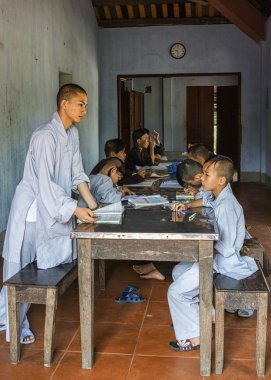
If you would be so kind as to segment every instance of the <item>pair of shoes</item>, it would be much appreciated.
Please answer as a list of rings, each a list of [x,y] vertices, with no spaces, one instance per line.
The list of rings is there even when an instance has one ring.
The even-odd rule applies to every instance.
[[[6,329],[6,324],[0,324],[0,332],[3,331],[7,330]]]
[[[24,328],[23,328],[21,332],[20,339],[20,343],[23,344],[28,345],[26,344],[31,344],[35,342],[35,337],[33,333],[30,329]],[[30,337],[30,339],[26,340],[25,339],[26,337]]]
[[[198,350],[200,349],[200,345],[193,346],[189,338],[185,340],[177,341],[172,341],[169,343],[169,347],[173,350],[179,352],[194,350]]]
[[[228,308],[224,310],[226,311],[226,312],[234,314],[234,312],[235,314],[236,312],[239,317],[247,318],[252,317],[254,313],[254,310],[252,309],[238,309],[232,308]]]
[[[120,303],[140,303],[145,301],[146,299],[139,294],[140,288],[136,286],[130,285],[128,285],[123,291],[119,297],[115,297],[115,302]]]

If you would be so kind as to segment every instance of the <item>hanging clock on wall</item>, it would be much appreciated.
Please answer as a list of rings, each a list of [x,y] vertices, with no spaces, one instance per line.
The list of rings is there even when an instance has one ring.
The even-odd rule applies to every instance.
[[[184,57],[186,53],[186,49],[184,45],[180,43],[175,43],[171,45],[170,49],[170,53],[171,57],[172,57],[176,59],[180,59]]]

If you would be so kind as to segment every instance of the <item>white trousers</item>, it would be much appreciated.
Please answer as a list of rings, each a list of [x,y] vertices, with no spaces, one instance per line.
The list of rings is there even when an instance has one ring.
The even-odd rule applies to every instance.
[[[24,267],[35,260],[36,256],[35,234],[36,224],[31,222],[26,222],[25,234],[21,251],[21,263],[8,262],[10,261],[4,259],[3,276],[3,281],[5,281],[21,270]],[[8,312],[8,298],[6,286],[4,286],[0,293],[0,323],[6,325],[6,339],[9,343],[10,339],[9,333]],[[29,323],[26,314],[31,304],[20,304],[20,319],[21,331],[24,330],[29,329]]]
[[[198,337],[200,336],[199,311],[199,266],[198,261],[194,263],[180,263],[173,268],[172,276],[174,281],[170,286],[168,290],[168,301],[175,334],[177,340],[183,340]]]

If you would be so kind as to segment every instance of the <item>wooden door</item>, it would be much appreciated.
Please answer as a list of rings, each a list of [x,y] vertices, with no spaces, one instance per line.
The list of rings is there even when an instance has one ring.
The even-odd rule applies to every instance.
[[[214,86],[187,86],[187,112],[186,116],[187,130],[187,143],[194,143],[201,142],[205,144],[213,152],[214,138]]]
[[[218,86],[217,89],[217,153],[230,157],[233,161],[235,166],[239,173],[240,167],[240,124],[239,101],[239,90],[238,86]]]
[[[121,111],[120,126],[120,138],[126,142],[126,146],[127,152],[133,147],[132,134],[134,130],[139,128],[144,127],[144,93],[139,92],[135,91],[123,91],[121,95],[121,105],[120,107]]]

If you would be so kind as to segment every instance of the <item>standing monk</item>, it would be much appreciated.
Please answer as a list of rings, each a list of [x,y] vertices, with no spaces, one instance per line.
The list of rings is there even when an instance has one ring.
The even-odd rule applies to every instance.
[[[32,135],[25,163],[23,177],[16,190],[12,203],[7,227],[3,251],[4,262],[3,277],[4,282],[28,264],[36,260],[38,268],[44,269],[73,261],[75,254],[72,250],[72,241],[69,236],[72,226],[72,218],[74,214],[81,221],[92,223],[95,219],[91,210],[95,209],[97,205],[90,192],[88,184],[89,178],[84,172],[79,145],[78,129],[72,123],[79,123],[86,114],[87,102],[87,92],[79,86],[74,84],[66,84],[60,88],[57,97],[57,111],[51,120],[37,128]],[[30,304],[22,304],[20,308],[20,320],[21,326],[20,341],[24,344],[29,344],[35,341],[34,335],[30,329],[26,314],[29,308]],[[8,304],[6,286],[0,292],[0,330],[6,330],[6,338],[9,342]],[[77,201],[71,198],[72,189],[77,189],[90,208],[82,208],[77,206]]]

